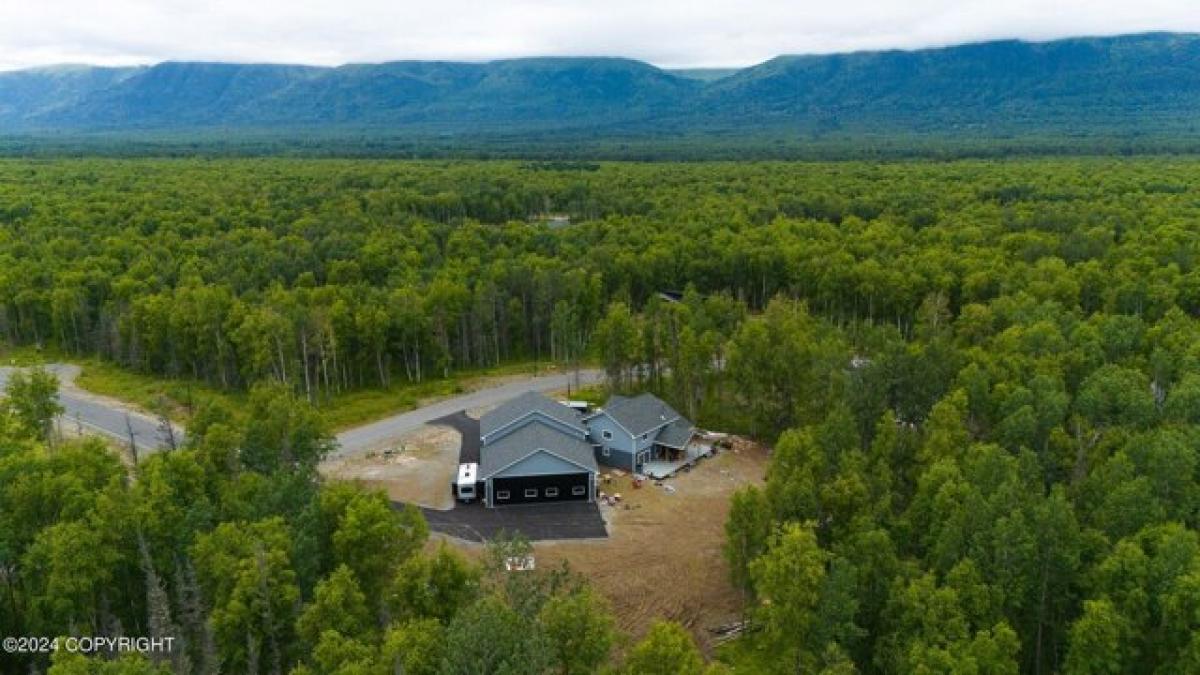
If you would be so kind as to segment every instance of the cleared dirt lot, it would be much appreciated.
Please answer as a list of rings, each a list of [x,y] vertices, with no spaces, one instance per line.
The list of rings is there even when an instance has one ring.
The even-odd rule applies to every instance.
[[[449,427],[427,425],[415,431],[401,436],[387,445],[392,454],[376,450],[363,455],[329,460],[320,466],[321,473],[329,478],[355,481],[369,487],[383,489],[391,499],[440,510],[451,509],[454,504],[449,485],[456,475],[458,466],[459,434]]]

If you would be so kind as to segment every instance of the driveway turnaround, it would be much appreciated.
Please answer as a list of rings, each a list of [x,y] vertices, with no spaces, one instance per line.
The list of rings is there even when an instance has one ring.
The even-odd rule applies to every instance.
[[[519,532],[531,541],[607,538],[604,520],[596,503],[574,502],[558,502],[551,504],[516,505],[487,508],[478,503],[460,504],[448,511],[421,509],[432,531],[468,541],[482,542],[495,538],[502,530],[510,533]],[[403,504],[396,501],[395,506],[400,509]]]
[[[465,411],[461,411],[432,421],[429,424],[451,427],[458,432],[461,439],[460,444],[459,463],[480,463],[480,420],[470,417]]]
[[[98,433],[128,446],[131,436],[139,453],[150,452],[162,449],[168,445],[166,434],[159,421],[153,417],[131,409],[117,401],[79,390],[73,383],[81,370],[78,366],[67,364],[50,364],[44,368],[54,373],[60,380],[59,401],[65,411],[58,420],[61,430],[88,433]],[[6,388],[9,377],[17,369],[10,367],[0,367],[0,389]],[[176,444],[182,444],[184,437],[183,429],[174,428]]]
[[[585,386],[599,382],[603,379],[603,370],[581,370],[576,378],[575,372],[525,377],[492,387],[464,394],[432,403],[426,406],[345,431],[337,435],[339,449],[330,454],[332,459],[379,449],[388,442],[402,435],[416,430],[424,425],[461,411],[479,407],[494,406],[527,391],[547,392]]]

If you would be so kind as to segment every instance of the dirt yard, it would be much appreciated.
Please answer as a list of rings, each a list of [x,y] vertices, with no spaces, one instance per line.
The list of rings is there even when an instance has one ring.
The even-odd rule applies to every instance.
[[[460,439],[457,432],[447,427],[427,425],[419,430],[401,437],[390,446],[390,452],[372,452],[362,456],[331,460],[322,464],[320,468],[322,474],[329,478],[356,481],[366,486],[385,490],[391,499],[417,504],[429,508],[444,510],[452,508],[454,504],[450,484],[457,474]]]
[[[741,597],[729,582],[728,568],[721,553],[730,493],[745,484],[762,484],[768,456],[761,446],[738,439],[733,449],[703,461],[690,471],[663,482],[676,490],[672,493],[650,482],[635,490],[629,474],[601,487],[608,494],[619,493],[623,499],[617,507],[602,506],[610,537],[605,541],[541,542],[534,545],[538,568],[546,569],[564,560],[584,575],[611,601],[621,629],[638,640],[656,617],[673,619],[690,628],[705,651],[711,647],[708,629],[740,618]],[[450,541],[475,554],[480,547]]]

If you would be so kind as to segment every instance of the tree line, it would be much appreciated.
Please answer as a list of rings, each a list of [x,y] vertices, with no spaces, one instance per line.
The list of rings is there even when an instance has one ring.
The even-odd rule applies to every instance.
[[[1181,161],[1050,160],[1008,163],[898,164],[524,164],[513,162],[365,162],[280,160],[91,160],[0,163],[0,333],[11,344],[50,345],[68,353],[102,356],[141,372],[198,378],[216,386],[243,389],[263,380],[281,381],[317,403],[323,395],[517,360],[569,361],[580,359],[608,305],[620,301],[637,313],[661,291],[722,294],[757,312],[778,294],[806,300],[812,311],[837,323],[893,324],[908,337],[924,299],[940,293],[951,312],[1022,288],[1094,311],[1157,317],[1175,304],[1188,313],[1200,310],[1200,286],[1188,252],[1191,166]],[[561,211],[574,219],[567,227],[552,227],[538,219]]]

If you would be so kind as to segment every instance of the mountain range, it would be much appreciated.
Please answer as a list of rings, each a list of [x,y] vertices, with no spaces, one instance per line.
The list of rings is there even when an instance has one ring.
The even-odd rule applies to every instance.
[[[198,130],[385,130],[391,133],[452,134],[586,133],[593,135],[636,133],[653,134],[791,132],[817,134],[961,132],[990,134],[1185,133],[1195,131],[1200,105],[1200,34],[1152,33],[1125,36],[1033,42],[1007,40],[911,51],[881,51],[812,56],[781,56],[744,69],[674,71],[623,58],[527,58],[478,63],[407,61],[326,67],[288,65],[176,62],[134,67],[55,66],[0,73],[0,134]]]

